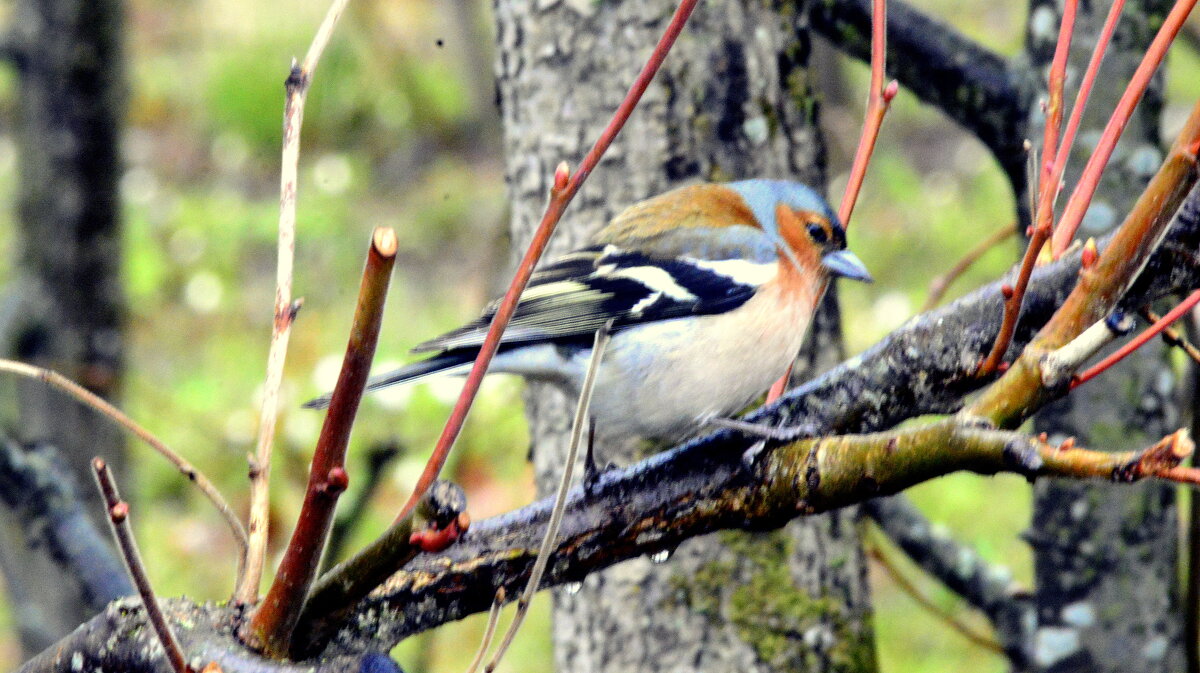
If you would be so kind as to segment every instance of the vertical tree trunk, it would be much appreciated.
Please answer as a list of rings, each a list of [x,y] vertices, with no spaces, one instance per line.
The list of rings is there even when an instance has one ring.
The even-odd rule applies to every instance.
[[[1039,622],[1030,671],[1158,671],[1182,669],[1181,619],[1177,601],[1177,521],[1173,486],[1149,482],[1128,487],[1044,479],[1035,489],[1035,509],[1028,537],[1035,551],[1036,599]],[[1087,445],[1115,451],[1135,449],[1151,443],[1179,425],[1174,378],[1160,348],[1147,347],[1112,371],[1045,410],[1036,421],[1037,430],[1049,432],[1053,441],[1073,435]],[[1158,128],[1161,100],[1161,80],[1147,94],[1117,150],[1081,230],[1081,235],[1098,235],[1117,226],[1163,158]],[[1144,0],[1126,5],[1120,27],[1107,55],[1081,130],[1076,159],[1068,170],[1067,185],[1074,184],[1090,147],[1166,12],[1173,3],[1160,0]],[[1036,69],[1049,66],[1062,8],[1053,1],[1034,0],[1031,6],[1027,52]],[[1068,102],[1073,95],[1110,3],[1084,3],[1080,7],[1067,85]],[[1031,122],[1031,137],[1041,138],[1042,119]]]
[[[824,671],[875,668],[863,558],[854,524],[855,510],[795,522],[780,532],[718,534],[684,544],[665,562],[637,559],[588,578],[581,587],[556,592],[554,627],[558,671]],[[823,188],[824,151],[815,123],[817,104],[808,86],[806,18],[793,8],[776,11],[767,2],[702,3],[632,119],[569,210],[552,245],[551,255],[575,247],[623,207],[682,183],[757,177],[787,177]],[[542,213],[555,165],[561,160],[577,163],[610,117],[665,26],[674,5],[650,0],[536,2],[497,0],[498,74],[516,247],[523,248]],[[547,491],[560,475],[572,402],[548,387],[533,387],[527,395],[539,487]],[[632,447],[599,447],[601,458],[625,464],[638,454]],[[836,312],[825,312],[818,344],[836,343]],[[836,347],[821,350],[826,363],[837,359]]]
[[[5,355],[56,369],[110,400],[118,393],[123,353],[117,183],[119,173],[118,148],[124,97],[120,39],[123,9],[119,0],[23,0],[14,5],[8,53],[19,74],[19,226],[15,284],[7,289],[8,311],[0,331]],[[40,651],[88,617],[75,580],[35,551],[26,550],[20,524],[9,520],[0,529],[3,569],[21,631],[23,648],[29,653]],[[89,458],[99,454],[118,462],[122,438],[112,426],[67,397],[36,382],[3,383],[4,410],[21,440],[54,443],[76,470],[85,494],[92,480],[86,473]],[[94,510],[100,518],[104,509],[97,498]]]

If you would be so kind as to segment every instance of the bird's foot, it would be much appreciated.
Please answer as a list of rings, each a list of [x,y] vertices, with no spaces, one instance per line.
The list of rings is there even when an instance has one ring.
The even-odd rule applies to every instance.
[[[807,423],[791,426],[773,426],[745,421],[731,418],[716,417],[708,420],[709,424],[719,427],[736,431],[744,435],[779,441],[789,441],[817,435],[815,426]]]
[[[744,467],[749,470],[753,470],[757,465],[766,448],[768,439],[779,442],[792,441],[807,437],[811,437],[817,434],[815,426],[807,423],[793,426],[771,426],[744,421],[737,419],[719,417],[708,420],[710,424],[735,431],[748,436],[762,437],[742,454],[742,462]]]

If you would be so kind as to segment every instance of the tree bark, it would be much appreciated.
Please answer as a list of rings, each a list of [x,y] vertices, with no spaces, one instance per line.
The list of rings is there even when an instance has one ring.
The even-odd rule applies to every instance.
[[[123,8],[118,0],[23,0],[14,6],[8,55],[19,73],[19,220],[16,282],[9,289],[0,334],[5,355],[57,370],[110,400],[118,394],[123,354],[117,183],[119,172],[118,148],[124,97],[120,41]],[[55,565],[42,551],[27,549],[20,522],[8,516],[0,529],[0,557],[27,654],[37,652],[75,627],[92,614],[82,596],[78,576]],[[58,447],[90,495],[88,459],[99,454],[120,468],[121,434],[74,401],[38,382],[2,383],[6,396],[4,410],[23,441],[45,441]],[[97,518],[104,512],[98,499],[88,499]]]
[[[1033,518],[1027,536],[1034,550],[1038,626],[1032,645],[1033,661],[1018,662],[1035,671],[1157,671],[1182,669],[1183,652],[1177,593],[1177,520],[1174,487],[1148,482],[1126,489],[1047,478],[1036,485]],[[1141,446],[1175,429],[1179,423],[1174,376],[1161,347],[1145,347],[1111,371],[1042,411],[1034,427],[1055,437],[1075,436],[1084,444],[1119,451]],[[1159,131],[1161,76],[1147,93],[1118,147],[1081,228],[1080,236],[1097,236],[1117,226],[1164,156]],[[1128,3],[1104,62],[1080,130],[1077,152],[1068,167],[1065,184],[1074,185],[1087,158],[1088,138],[1096,138],[1171,3],[1159,0]],[[1067,111],[1111,2],[1081,3],[1068,70]],[[1032,1],[1025,53],[1036,72],[1044,72],[1052,58],[1061,9],[1054,1]],[[1031,106],[1030,138],[1041,138],[1044,120],[1038,105]]]
[[[728,532],[682,543],[665,562],[640,558],[587,578],[582,585],[555,591],[554,637],[559,671],[633,671],[862,670],[875,668],[864,567],[853,509],[793,522],[783,531],[767,533]],[[809,89],[806,64],[810,48],[804,11],[778,11],[760,2],[702,3],[631,120],[567,213],[549,254],[562,253],[581,243],[624,206],[683,183],[780,176],[823,187],[824,149],[815,125],[817,103]],[[497,3],[499,88],[516,247],[522,250],[540,216],[557,162],[577,162],[604,126],[668,21],[673,5],[649,1],[532,3],[503,0]],[[554,389],[533,386],[527,396],[539,489],[550,490],[561,474],[572,403]],[[806,364],[827,367],[838,360],[836,328],[837,311],[826,309],[822,317],[821,361]],[[598,447],[600,460],[626,464],[642,453],[637,447]]]

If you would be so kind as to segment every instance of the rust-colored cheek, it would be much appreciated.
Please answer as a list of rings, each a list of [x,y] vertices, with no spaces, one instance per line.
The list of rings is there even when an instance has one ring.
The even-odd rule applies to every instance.
[[[806,227],[807,222],[802,215],[783,204],[778,204],[775,211],[776,223],[780,237],[802,267],[797,271],[784,250],[780,250],[782,270],[781,279],[787,287],[800,289],[817,282],[825,276],[820,259],[820,252],[807,234]]]

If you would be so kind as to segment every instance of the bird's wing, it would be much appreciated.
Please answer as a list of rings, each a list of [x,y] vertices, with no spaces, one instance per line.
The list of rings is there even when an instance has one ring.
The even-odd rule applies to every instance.
[[[738,259],[708,260],[685,257],[654,257],[608,245],[583,249],[558,259],[533,275],[502,340],[505,344],[586,339],[610,319],[614,320],[614,329],[657,320],[725,312],[740,306],[777,272],[777,262],[761,263]],[[480,346],[499,304],[494,302],[477,321],[415,347],[413,351],[446,351]]]

